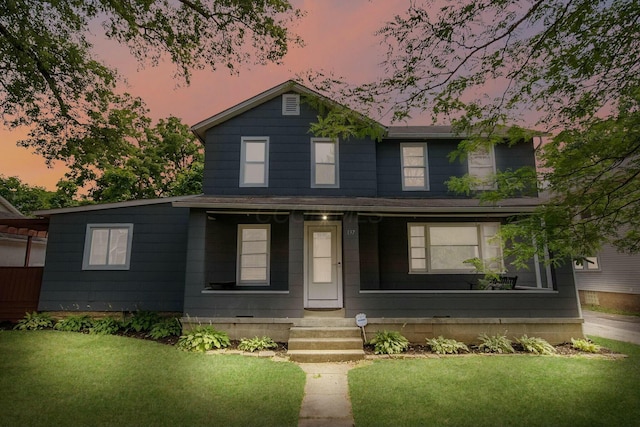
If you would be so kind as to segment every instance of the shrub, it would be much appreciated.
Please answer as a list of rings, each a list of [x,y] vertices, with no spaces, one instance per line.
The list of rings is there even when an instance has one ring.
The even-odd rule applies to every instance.
[[[427,338],[426,341],[427,345],[431,348],[432,351],[438,354],[456,354],[462,351],[469,352],[468,347],[464,343],[457,341],[453,339],[447,339],[441,336],[437,338]]]
[[[129,318],[123,323],[123,328],[129,330],[133,330],[137,332],[147,332],[151,330],[154,325],[162,320],[157,312],[145,311],[137,311]]]
[[[92,326],[89,331],[91,334],[102,335],[111,335],[116,333],[120,330],[122,326],[121,322],[113,318],[108,316],[103,318],[95,319]]]
[[[49,328],[53,327],[53,320],[48,313],[40,313],[33,311],[35,312],[29,313],[30,312],[25,313],[25,317],[19,321],[15,326],[14,329],[19,330],[36,330]]]
[[[93,320],[87,315],[71,315],[59,321],[55,324],[54,329],[62,331],[73,332],[79,332],[88,331],[93,325]]]
[[[182,326],[178,318],[173,317],[163,319],[156,323],[152,326],[148,336],[154,339],[160,339],[165,338],[171,336],[177,336],[181,334],[182,330]]]
[[[373,339],[370,340],[370,344],[374,345],[374,354],[397,354],[406,350],[409,345],[409,341],[397,331],[388,331],[378,331]]]
[[[229,347],[230,341],[227,333],[217,330],[211,326],[200,326],[193,329],[180,336],[176,345],[180,349],[184,351],[203,352],[210,350],[215,347],[219,349]]]
[[[556,353],[556,349],[544,339],[536,337],[529,337],[526,335],[524,335],[516,340],[522,347],[526,352],[532,353],[540,355],[548,355]]]
[[[481,341],[481,344],[478,345],[478,349],[483,352],[490,353],[514,353],[515,351],[510,340],[504,335],[500,335],[488,336],[487,334],[483,334],[478,337]]]
[[[584,339],[577,339],[571,338],[572,346],[575,349],[586,352],[592,353],[596,353],[600,351],[601,347],[594,343],[588,340]]]
[[[269,337],[264,336],[260,338],[256,336],[256,337],[250,339],[246,338],[242,338],[238,346],[238,349],[251,352],[269,349],[270,348],[276,348],[277,344]]]

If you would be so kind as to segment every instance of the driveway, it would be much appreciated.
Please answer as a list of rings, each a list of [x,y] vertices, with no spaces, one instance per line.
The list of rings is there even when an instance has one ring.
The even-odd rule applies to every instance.
[[[594,336],[632,343],[640,345],[640,317],[619,315],[596,312],[582,309],[583,317],[585,321],[583,327],[584,334]]]

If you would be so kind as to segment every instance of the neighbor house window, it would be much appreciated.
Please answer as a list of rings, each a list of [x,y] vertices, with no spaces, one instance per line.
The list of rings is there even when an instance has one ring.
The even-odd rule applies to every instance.
[[[600,271],[599,260],[597,256],[589,256],[591,257],[586,257],[582,260],[580,262],[576,261],[574,263],[574,269],[577,271]]]
[[[338,140],[327,138],[312,138],[311,143],[311,161],[312,165],[311,176],[312,187],[324,187],[335,188],[339,187]]]
[[[300,94],[283,94],[282,97],[282,115],[300,115]]]
[[[241,137],[241,160],[240,187],[266,187],[268,184],[268,153],[269,137]]]
[[[237,273],[238,281],[238,285],[269,285],[269,261],[270,239],[270,225],[248,225],[242,224],[238,226],[238,269]]]
[[[83,259],[83,269],[88,270],[128,270],[130,266],[130,262],[133,231],[133,224],[88,224],[86,230],[85,243]]]
[[[479,180],[479,183],[475,187],[476,190],[492,190],[496,189],[496,186],[494,178],[496,171],[494,149],[493,147],[486,148],[484,147],[480,147],[473,151],[468,153],[468,172],[470,176]]]
[[[474,258],[482,260],[486,268],[496,271],[502,271],[503,267],[501,246],[496,235],[499,229],[499,223],[465,224],[448,224],[408,223],[409,245],[409,268],[411,273],[472,273],[475,269],[472,263],[464,262]]]
[[[401,144],[402,176],[402,189],[405,191],[423,191],[429,189],[427,155],[427,145],[423,143],[405,143]]]

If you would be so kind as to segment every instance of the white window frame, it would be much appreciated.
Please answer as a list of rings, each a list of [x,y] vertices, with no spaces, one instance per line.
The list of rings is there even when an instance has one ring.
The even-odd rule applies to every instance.
[[[270,224],[238,224],[237,247],[237,269],[236,273],[237,281],[237,286],[269,286],[270,282],[270,269],[271,235]],[[244,246],[243,235],[243,230],[247,230],[250,229],[256,230],[254,229],[266,230],[266,247],[265,260],[266,264],[265,269],[265,279],[253,280],[242,280],[242,259]],[[247,255],[261,255],[261,253],[250,253]]]
[[[495,227],[498,233],[500,228],[500,223],[496,222],[466,223],[436,223],[408,222],[407,227],[408,261],[410,274],[470,274],[476,272],[474,267],[471,263],[468,267],[457,269],[437,269],[432,266],[432,246],[430,245],[431,229],[439,227],[475,227],[476,231],[478,251],[477,257],[485,262],[488,268],[498,272],[505,272],[502,250],[500,242],[495,242],[495,234],[492,236],[486,236],[485,230],[489,227]],[[420,235],[412,244],[412,235],[411,231],[412,227],[421,227],[423,231],[424,246],[420,245],[419,241]],[[413,264],[413,260],[424,260],[424,268],[415,268]],[[490,252],[497,252],[497,256],[489,257]],[[497,258],[499,265],[490,265],[495,263]],[[415,254],[419,254],[423,256],[414,256],[414,248]]]
[[[332,138],[311,138],[311,188],[339,188],[339,140]],[[316,143],[334,143],[334,163],[318,163],[316,160]],[[316,183],[316,169],[319,164],[330,164],[334,166],[334,184],[320,184]]]
[[[239,183],[240,187],[268,187],[269,169],[269,137],[251,136],[241,137],[240,181]],[[264,143],[264,161],[260,162],[256,161],[247,161],[247,143]],[[246,182],[246,166],[252,164],[262,164],[264,168],[263,178],[263,182]]]
[[[426,143],[401,143],[400,146],[401,168],[402,190],[405,191],[429,191],[429,179],[428,156],[428,149]],[[422,148],[423,158],[423,185],[419,186],[412,186],[406,185],[406,180],[407,176],[405,173],[407,169],[420,169],[420,166],[407,165],[405,164],[406,160],[404,154],[404,148],[413,148]]]
[[[103,223],[101,224],[87,224],[86,229],[82,269],[85,270],[129,270],[131,257],[133,234],[133,223]],[[117,230],[127,230],[127,238],[124,259],[124,263],[110,263],[110,252],[112,248],[108,247],[112,244],[112,231]],[[92,263],[91,261],[93,252],[94,234],[98,230],[108,230],[108,234],[107,247],[105,251],[106,258],[104,263]]]
[[[300,115],[300,94],[282,94],[282,116],[296,116]],[[292,101],[295,105],[295,108],[291,109]]]
[[[581,265],[578,264],[576,260],[574,263],[574,270],[577,272],[592,272],[601,271],[600,260],[598,256],[587,256]]]
[[[478,165],[472,165],[472,160],[474,156],[476,156],[479,150],[473,151],[468,153],[467,156],[468,174],[472,177],[483,179],[487,176],[493,177],[496,173],[496,166],[494,145],[487,148],[487,152],[490,164]],[[493,179],[491,182],[483,183],[474,186],[474,190],[497,190],[497,185]],[[483,170],[489,173],[478,173],[479,170]]]

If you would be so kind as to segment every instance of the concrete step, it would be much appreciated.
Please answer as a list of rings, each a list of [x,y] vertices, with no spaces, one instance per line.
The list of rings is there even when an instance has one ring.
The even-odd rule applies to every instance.
[[[290,338],[288,344],[288,349],[291,350],[362,350],[363,346],[362,340],[358,337],[356,338]]]
[[[292,327],[290,330],[290,338],[359,338],[361,335],[361,330],[356,327],[326,327]]]
[[[364,350],[289,350],[287,353],[291,361],[301,363],[314,363],[335,362],[354,361],[363,360],[365,356]]]
[[[355,327],[355,320],[352,318],[326,317],[303,317],[295,320],[295,326],[304,327]]]

